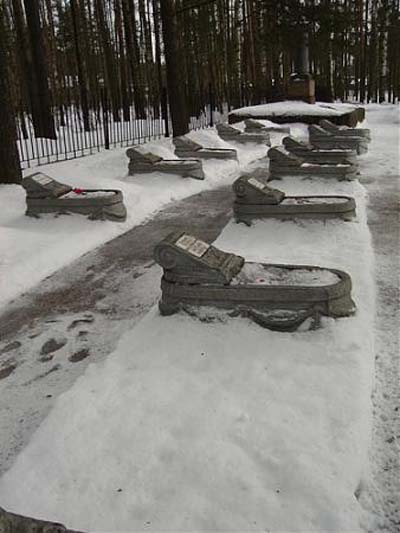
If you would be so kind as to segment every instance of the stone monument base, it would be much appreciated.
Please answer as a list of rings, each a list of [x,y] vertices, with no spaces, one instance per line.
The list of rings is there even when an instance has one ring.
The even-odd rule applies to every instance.
[[[290,80],[288,88],[288,100],[300,100],[310,104],[315,104],[316,101],[315,96],[315,81],[312,79],[293,79],[295,80]]]

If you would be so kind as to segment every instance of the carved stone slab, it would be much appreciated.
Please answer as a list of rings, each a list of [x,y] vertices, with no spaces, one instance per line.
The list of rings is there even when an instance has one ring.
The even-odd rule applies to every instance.
[[[336,135],[352,136],[361,137],[365,139],[368,143],[371,139],[371,134],[370,129],[364,128],[353,128],[346,126],[339,126],[329,120],[325,119],[320,121],[320,126],[327,131]]]
[[[319,126],[313,125],[309,125],[309,139],[311,144],[317,148],[330,150],[337,149],[346,149],[355,150],[359,156],[368,151],[368,145],[366,140],[361,137],[350,136],[332,134]]]
[[[250,133],[259,133],[263,132],[267,133],[271,132],[286,133],[290,133],[290,127],[286,126],[278,125],[278,124],[271,127],[265,126],[260,122],[254,119],[250,118],[245,120],[245,132]]]
[[[168,236],[155,249],[155,259],[164,269],[164,275],[161,282],[162,296],[159,306],[161,313],[166,315],[185,310],[191,313],[200,307],[228,309],[239,315],[248,316],[258,323],[268,328],[285,330],[294,329],[309,316],[326,315],[336,317],[347,316],[354,313],[355,305],[351,298],[351,280],[348,274],[342,271],[306,265],[280,265],[253,263],[246,263],[242,257],[224,252],[186,233],[177,232]]]
[[[175,153],[178,157],[187,158],[195,157],[201,159],[237,159],[237,154],[236,150],[231,149],[209,148],[204,148],[199,144],[185,136],[173,138],[173,142],[175,146]]]
[[[279,204],[285,196],[283,192],[268,186],[265,179],[264,180],[256,173],[252,174],[245,174],[238,178],[234,183],[232,187],[236,197],[235,202],[240,204],[251,205],[261,205],[259,204],[275,205]]]
[[[27,193],[27,198],[57,198],[73,190],[72,187],[59,182],[48,176],[40,172],[38,172],[24,178],[21,183]]]
[[[336,218],[346,221],[352,220],[356,214],[356,206],[354,198],[345,196],[287,196],[279,204],[246,204],[235,201],[233,205],[233,209],[235,220],[250,225],[254,220],[267,218],[290,219],[306,219],[323,220]]]
[[[356,178],[356,167],[349,164],[328,164],[310,163],[286,150],[283,146],[271,148],[268,152],[268,156],[270,160],[269,170],[271,179],[285,175],[292,176],[300,175],[303,176],[328,177],[333,177],[339,180],[351,180]]]
[[[281,146],[276,146],[268,149],[268,155],[270,162],[274,161],[279,165],[286,167],[294,167],[292,168],[300,167],[303,162],[301,158],[291,153]]]
[[[271,145],[270,138],[269,134],[264,132],[258,133],[249,133],[243,132],[227,124],[220,123],[215,126],[219,135],[223,140],[244,143],[249,143],[266,144],[269,146]]]
[[[154,254],[155,261],[164,268],[164,277],[169,280],[181,283],[191,283],[195,284],[204,283],[214,283],[227,284],[240,270],[244,262],[244,258],[232,254],[223,252],[199,239],[196,238],[183,232],[174,232],[168,236],[155,247]]]
[[[356,151],[347,149],[348,150],[321,150],[317,149],[310,144],[301,141],[291,136],[287,136],[282,139],[283,147],[289,152],[301,158],[306,162],[321,164],[347,164],[356,165]]]
[[[129,148],[126,152],[129,159],[128,172],[131,175],[146,173],[157,172],[172,174],[177,174],[183,177],[189,177],[197,179],[205,179],[201,161],[197,159],[187,159],[183,160],[175,159],[167,160],[149,152],[147,153],[143,153],[139,150],[134,148]]]
[[[72,187],[61,183],[42,173],[37,173],[23,179],[21,183],[27,192],[26,203],[27,204],[26,215],[36,217],[46,213],[56,213],[60,214],[73,213],[88,215],[90,219],[106,219],[114,221],[124,221],[127,215],[122,192],[118,190],[102,189],[83,189],[74,194]]]

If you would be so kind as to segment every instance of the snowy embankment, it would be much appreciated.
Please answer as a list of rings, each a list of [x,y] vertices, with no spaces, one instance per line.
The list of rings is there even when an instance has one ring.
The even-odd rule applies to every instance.
[[[105,221],[91,221],[80,215],[55,217],[49,214],[37,219],[25,217],[25,191],[18,185],[0,185],[0,307],[37,284],[46,277],[95,247],[125,232],[134,226],[141,223],[158,209],[171,201],[180,199],[195,193],[231,183],[239,174],[240,170],[245,168],[255,160],[266,155],[267,147],[253,145],[245,146],[232,146],[238,150],[239,162],[210,160],[203,163],[206,179],[202,181],[157,173],[140,176],[127,176],[128,160],[125,154],[126,149],[118,149],[79,159],[42,166],[37,169],[62,182],[81,188],[107,188],[122,189],[129,216],[124,224]],[[191,132],[190,136],[205,146],[232,147],[218,137],[214,129]],[[171,139],[163,139],[140,146],[144,151],[152,151],[165,158],[175,158]],[[25,175],[36,171],[31,169]]]
[[[365,191],[360,184],[331,181],[285,179],[271,184],[290,194],[347,194],[356,196],[358,217],[354,222],[328,221],[261,221],[252,227],[230,223],[215,243],[221,248],[242,254],[249,260],[310,264],[340,268],[352,274],[353,294],[358,310],[354,317],[337,320],[323,319],[323,329],[290,333],[270,332],[240,317],[206,323],[182,314],[166,318],[154,310],[122,338],[115,352],[103,364],[91,365],[70,390],[59,398],[54,408],[10,470],[0,480],[0,505],[21,513],[63,522],[66,526],[89,531],[221,531],[358,531],[360,509],[357,496],[366,461],[370,430],[370,395],[373,366],[373,335],[374,301],[373,258],[365,211]]]

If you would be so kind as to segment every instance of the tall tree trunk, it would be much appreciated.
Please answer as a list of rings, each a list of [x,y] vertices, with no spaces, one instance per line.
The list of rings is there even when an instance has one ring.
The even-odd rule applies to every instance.
[[[162,0],[160,4],[165,56],[167,71],[167,79],[168,95],[170,104],[173,132],[174,137],[186,134],[189,131],[188,126],[188,118],[187,107],[180,70],[180,63],[178,43],[177,26],[175,4],[174,0]]]
[[[77,0],[70,0],[71,14],[75,48],[75,52],[77,71],[78,76],[80,97],[82,112],[84,127],[84,131],[90,131],[89,106],[88,101],[87,78],[85,66],[82,57],[80,46],[80,35],[82,34],[81,30],[79,13],[77,4]]]
[[[7,53],[6,32],[4,22],[3,6],[0,3],[0,125],[0,183],[19,183],[22,178],[16,141],[16,130],[14,110],[12,105],[12,101],[10,87],[9,71],[7,67]]]
[[[34,69],[35,84],[37,88],[40,108],[40,123],[35,126],[35,132],[36,136],[57,139],[54,124],[51,106],[51,97],[48,82],[48,71],[41,25],[40,22],[39,5],[38,0],[24,0],[25,10],[29,34],[32,57],[32,61]]]
[[[133,89],[133,93],[136,118],[146,118],[145,107],[145,101],[143,88],[141,82],[140,57],[136,34],[136,29],[134,3],[130,0],[122,0],[122,6],[127,54],[128,63],[130,71]]]
[[[124,121],[129,121],[130,119],[129,93],[128,88],[127,77],[126,62],[124,44],[122,23],[121,12],[120,0],[115,0],[114,6],[115,14],[115,20],[116,32],[118,43],[120,69],[121,91],[122,105],[123,113],[123,117]]]
[[[119,84],[115,58],[113,52],[112,46],[111,46],[109,29],[107,25],[105,14],[103,0],[96,0],[95,2],[100,40],[102,47],[102,51],[104,55],[104,61],[107,84],[110,94],[114,121],[119,121],[120,119],[119,113],[120,105],[120,101]]]

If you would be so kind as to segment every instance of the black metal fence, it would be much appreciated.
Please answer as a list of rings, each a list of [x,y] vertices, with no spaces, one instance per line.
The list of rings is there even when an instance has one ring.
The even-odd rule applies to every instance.
[[[116,120],[106,104],[89,112],[90,124],[90,131],[85,131],[81,109],[73,104],[59,109],[55,109],[53,114],[57,136],[55,140],[35,137],[34,130],[30,116],[25,114],[17,118],[18,147],[22,169],[44,164],[73,159],[98,152],[102,150],[139,144],[165,136],[169,135],[171,128],[169,113],[167,117],[163,116],[162,110],[148,107],[145,118],[136,118],[133,106],[130,110],[129,120],[124,120],[121,112],[120,120]],[[191,117],[189,126],[190,130],[208,127],[219,121],[222,115],[216,111],[211,112],[211,106],[207,105],[198,117]]]

